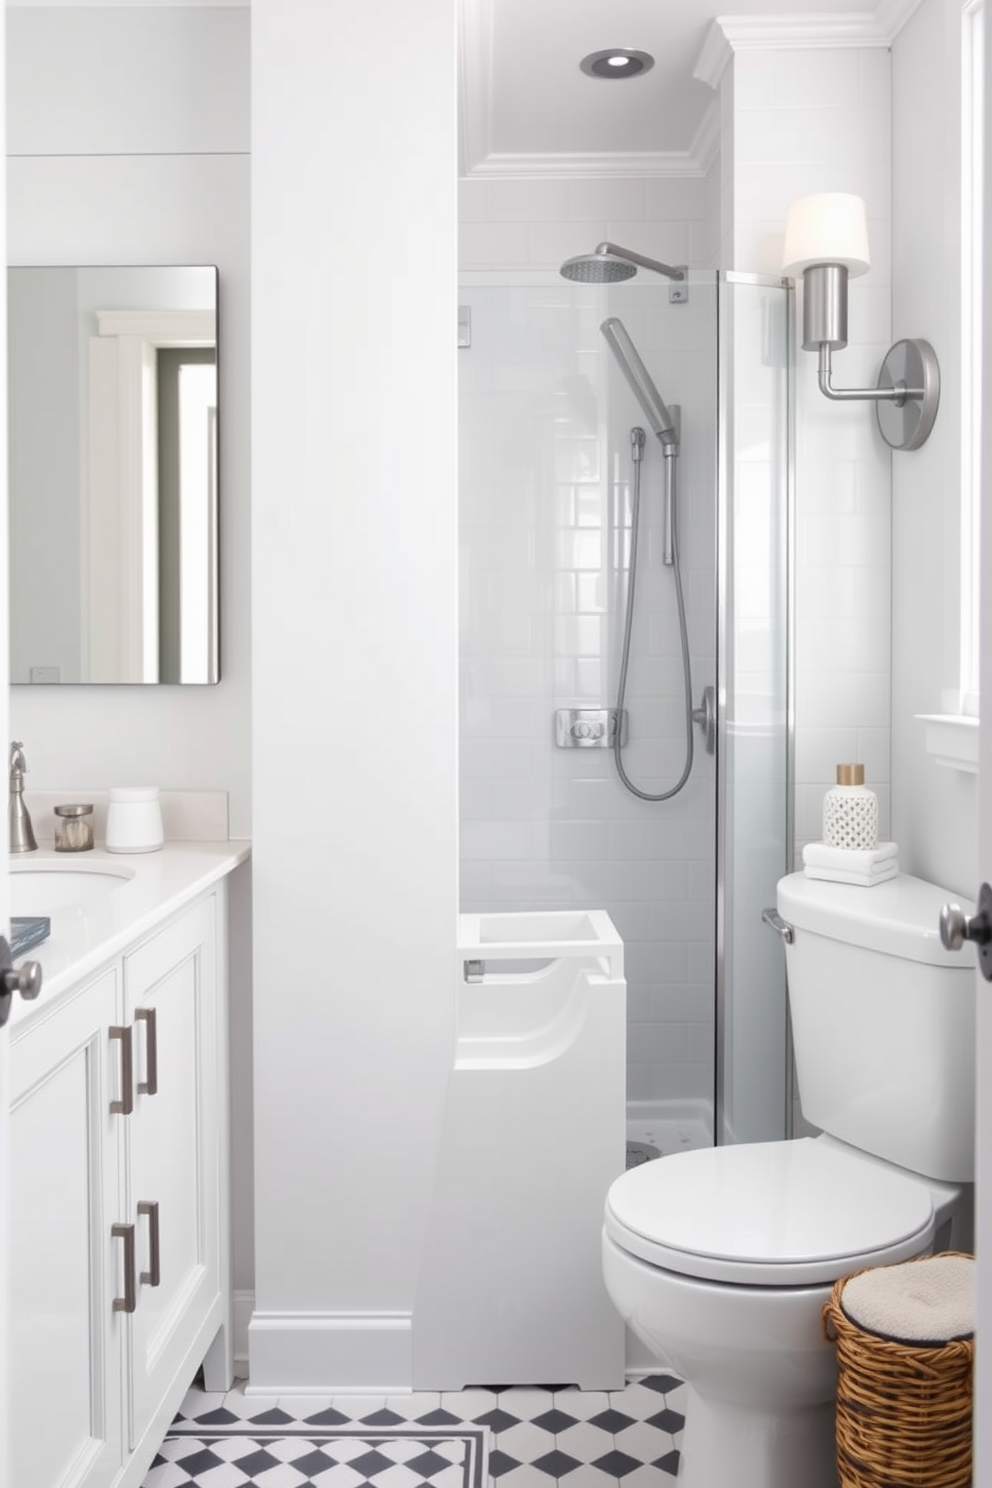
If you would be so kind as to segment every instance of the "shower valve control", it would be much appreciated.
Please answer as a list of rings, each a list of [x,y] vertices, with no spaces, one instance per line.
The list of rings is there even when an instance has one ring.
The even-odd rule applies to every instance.
[[[605,709],[558,709],[555,715],[555,742],[559,748],[612,748],[616,737],[618,715],[615,708]],[[626,740],[626,709],[621,716],[621,744]]]

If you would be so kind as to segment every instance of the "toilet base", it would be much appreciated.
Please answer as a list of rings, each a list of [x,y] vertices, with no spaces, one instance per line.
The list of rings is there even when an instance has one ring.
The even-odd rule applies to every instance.
[[[714,1405],[687,1384],[678,1488],[788,1488],[837,1488],[834,1402],[766,1415],[750,1406],[736,1407],[723,1402]]]

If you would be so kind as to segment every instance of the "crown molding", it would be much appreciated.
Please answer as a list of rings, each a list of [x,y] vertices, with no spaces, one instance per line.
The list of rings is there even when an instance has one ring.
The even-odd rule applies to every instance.
[[[459,0],[458,64],[461,105],[459,112],[459,173],[464,179],[693,177],[705,174],[717,151],[719,136],[719,120],[709,109],[688,151],[678,152],[495,153],[492,146],[494,0]]]
[[[714,96],[706,110],[689,150],[689,155],[696,165],[695,173],[704,176],[708,174],[718,155],[721,141],[721,110],[719,96]]]
[[[715,89],[735,51],[749,50],[805,49],[872,46],[889,47],[923,0],[879,0],[871,10],[831,14],[743,16],[719,16],[711,22],[692,76]]]
[[[458,79],[460,100],[459,115],[459,173],[463,176],[473,176],[490,155],[492,135],[494,0],[460,0],[458,16]]]
[[[716,90],[726,69],[733,57],[734,47],[729,39],[725,28],[726,18],[717,18],[710,22],[693,74],[694,78]]]
[[[590,152],[586,153],[491,153],[461,173],[470,179],[621,177],[698,177],[706,172],[691,152]]]
[[[460,175],[469,179],[687,177],[706,175],[717,154],[720,136],[720,115],[716,105],[708,110],[686,152],[494,153],[492,146],[494,0],[459,0],[459,167]],[[716,89],[735,51],[890,46],[923,0],[878,0],[873,8],[836,14],[739,16],[718,16],[708,28],[692,77]]]

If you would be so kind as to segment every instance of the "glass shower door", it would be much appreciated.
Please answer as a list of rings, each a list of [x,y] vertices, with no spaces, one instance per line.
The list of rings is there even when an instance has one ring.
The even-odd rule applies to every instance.
[[[761,919],[790,860],[789,614],[790,292],[780,280],[692,270],[686,300],[671,303],[667,284],[642,278],[613,286],[571,285],[556,275],[465,276],[459,373],[461,578],[461,909],[468,912],[604,908],[623,938],[628,989],[627,1115],[634,1160],[691,1145],[781,1137],[786,1128],[786,1009],[783,948]],[[710,687],[719,703],[715,754],[693,728],[694,759],[686,786],[667,801],[649,802],[629,792],[619,780],[607,732],[617,697],[632,549],[634,470],[631,433],[647,421],[602,333],[608,318],[618,318],[679,427],[678,530],[694,710]],[[625,773],[647,793],[663,793],[679,778],[685,759],[684,673],[673,570],[664,560],[664,451],[648,427],[639,472],[641,499],[637,571],[623,720]]]
[[[556,275],[539,278],[466,276],[461,288],[465,344],[460,354],[461,622],[461,909],[469,911],[606,908],[623,939],[628,990],[628,1135],[644,1155],[712,1142],[714,1126],[716,770],[700,731],[693,729],[695,758],[687,786],[668,802],[644,803],[621,786],[608,740],[597,734],[616,702],[631,548],[633,473],[630,432],[646,422],[600,330],[607,318],[619,317],[663,397],[680,418],[679,527],[694,705],[716,684],[717,280],[714,273],[693,273],[686,301],[670,303],[667,284],[645,280],[607,287],[569,284]],[[648,428],[641,471],[639,553],[625,705],[624,768],[647,792],[663,792],[680,777],[686,748],[684,682],[673,572],[664,562],[664,453]],[[571,737],[566,717],[590,731]]]
[[[729,273],[721,276],[720,630],[719,689],[721,697],[718,802],[717,1141],[726,1142],[775,1140],[787,1134],[788,1049],[784,953],[780,940],[762,920],[762,910],[775,905],[775,884],[792,864],[790,557],[792,500],[791,335],[792,293],[782,282]]]

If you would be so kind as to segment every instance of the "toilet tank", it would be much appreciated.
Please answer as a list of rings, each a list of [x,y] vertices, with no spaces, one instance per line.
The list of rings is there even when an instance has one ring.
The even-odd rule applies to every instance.
[[[806,1120],[852,1146],[926,1176],[957,1183],[974,1179],[975,1063],[975,951],[970,944],[954,954],[944,949],[937,929],[942,905],[955,900],[971,915],[974,906],[952,893],[905,874],[871,887],[832,883],[795,873],[778,883],[777,908],[795,934],[786,948],[788,991],[801,1107]]]

